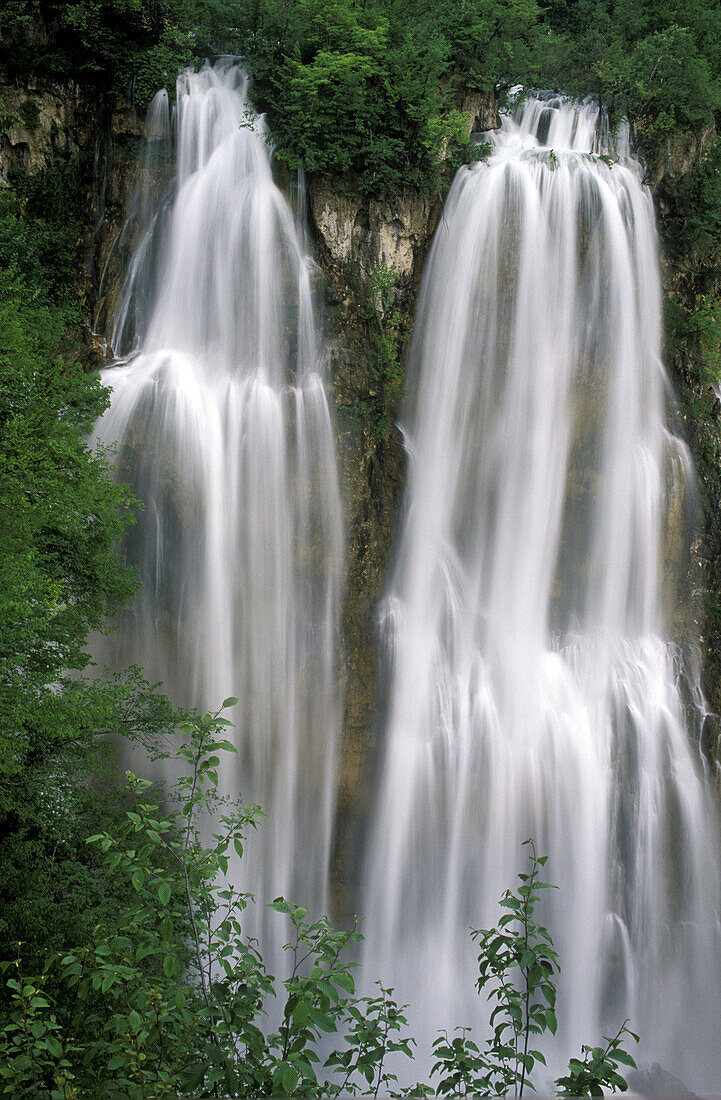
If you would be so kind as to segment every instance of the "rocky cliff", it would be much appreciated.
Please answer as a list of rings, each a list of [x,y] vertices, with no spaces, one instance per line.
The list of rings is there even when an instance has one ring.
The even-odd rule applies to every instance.
[[[654,196],[662,242],[662,271],[666,300],[666,363],[675,393],[673,412],[694,456],[699,489],[688,582],[693,596],[683,630],[693,644],[700,638],[703,663],[702,686],[711,711],[702,734],[704,752],[714,761],[721,759],[718,716],[721,712],[721,607],[718,596],[721,589],[721,403],[714,362],[720,358],[714,313],[721,298],[721,279],[716,265],[715,248],[702,240],[696,228],[703,200],[701,184],[705,172],[713,172],[713,157],[717,136],[712,127],[695,134],[676,134],[669,140],[664,159],[649,180]]]
[[[364,812],[369,799],[378,697],[378,611],[387,571],[392,533],[399,508],[404,474],[403,448],[395,419],[397,400],[391,395],[388,408],[384,391],[387,383],[377,365],[379,350],[373,338],[382,334],[392,347],[397,367],[401,371],[412,320],[413,305],[423,262],[441,208],[441,199],[410,194],[393,203],[340,194],[328,181],[311,183],[309,209],[318,260],[323,273],[325,330],[330,352],[330,375],[336,404],[341,486],[348,536],[347,583],[343,614],[344,688],[345,707],[343,761],[339,808],[344,828],[340,831],[335,883],[344,881],[344,867],[349,863],[345,851],[346,837],[360,832],[352,826],[354,815]],[[384,277],[383,292],[377,284],[379,273]]]

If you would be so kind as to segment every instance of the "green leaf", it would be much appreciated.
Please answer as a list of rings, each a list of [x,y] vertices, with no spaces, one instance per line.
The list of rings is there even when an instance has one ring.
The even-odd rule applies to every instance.
[[[332,977],[335,984],[350,994],[355,994],[355,984],[352,975],[346,972],[342,971],[337,973]]]
[[[300,1075],[297,1069],[290,1065],[285,1065],[282,1071],[281,1078],[281,1085],[284,1091],[289,1095],[294,1092],[299,1079]]]
[[[207,1063],[203,1062],[197,1062],[186,1070],[185,1079],[185,1083],[189,1089],[194,1090],[198,1088],[205,1079],[207,1068]]]
[[[268,908],[277,912],[288,915],[293,914],[295,907],[286,901],[281,896],[268,904]]]
[[[46,1039],[46,1046],[50,1053],[56,1058],[61,1058],[63,1055],[63,1048],[58,1039],[51,1035],[48,1035]]]
[[[174,956],[170,955],[166,955],[163,960],[163,969],[165,974],[168,979],[172,979],[176,972],[176,960]]]
[[[235,706],[239,701],[237,697],[231,697],[233,696],[227,698],[223,701],[222,708],[223,709],[229,708]]]
[[[171,896],[171,888],[170,884],[166,882],[162,882],[158,888],[158,896],[163,906],[167,906]]]
[[[311,1007],[309,1011],[310,1020],[326,1033],[332,1033],[336,1031],[336,1026],[335,1022],[329,1015]]]

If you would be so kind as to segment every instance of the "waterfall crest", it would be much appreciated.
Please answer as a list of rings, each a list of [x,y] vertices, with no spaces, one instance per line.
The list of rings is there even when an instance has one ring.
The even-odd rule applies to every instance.
[[[155,99],[148,115],[148,137],[126,231],[134,246],[114,316],[110,340],[119,360],[103,374],[113,402],[96,429],[100,441],[117,445],[116,469],[145,505],[127,539],[127,554],[139,569],[142,587],[107,656],[119,667],[135,662],[180,705],[215,708],[230,694],[241,700],[231,713],[238,755],[223,759],[221,788],[261,805],[269,817],[249,843],[242,865],[243,885],[265,902],[280,894],[323,908],[326,904],[339,729],[337,650],[343,543],[332,424],[324,389],[323,362],[312,305],[311,269],[289,206],[273,181],[264,123],[249,107],[246,75],[228,59],[179,76],[173,112],[163,91]]]
[[[467,930],[496,923],[498,898],[523,868],[527,836],[549,857],[545,876],[559,885],[544,913],[560,955],[559,1037],[565,1059],[630,1017],[643,1039],[642,1058],[654,1059],[698,1086],[717,1084],[719,995],[719,850],[716,812],[698,743],[704,707],[700,694],[682,690],[682,655],[671,631],[680,596],[669,530],[687,538],[694,477],[687,448],[669,427],[670,396],[661,361],[661,285],[652,199],[622,132],[614,143],[594,104],[531,98],[490,135],[491,157],[457,173],[425,270],[408,366],[412,396],[404,430],[410,465],[404,517],[383,621],[389,652],[389,709],[381,783],[368,855],[362,906],[368,912],[364,971],[390,985],[419,1012],[412,1022],[428,1042],[436,1028],[480,1023],[488,1014],[472,992],[476,958]]]

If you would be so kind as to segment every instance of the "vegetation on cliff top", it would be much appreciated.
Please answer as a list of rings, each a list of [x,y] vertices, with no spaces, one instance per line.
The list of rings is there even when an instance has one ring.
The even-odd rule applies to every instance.
[[[615,116],[628,115],[649,159],[657,161],[672,134],[710,126],[721,106],[721,10],[715,0],[690,0],[682,8],[673,0],[345,0],[25,0],[7,0],[0,13],[0,63],[11,73],[36,74],[39,78],[72,79],[131,93],[142,106],[161,84],[171,83],[180,66],[214,53],[233,52],[249,58],[259,107],[268,111],[279,156],[290,163],[302,158],[308,170],[334,175],[352,174],[360,191],[391,194],[407,186],[426,188],[437,186],[439,151],[463,141],[458,109],[460,92],[502,90],[517,82],[600,96]]]

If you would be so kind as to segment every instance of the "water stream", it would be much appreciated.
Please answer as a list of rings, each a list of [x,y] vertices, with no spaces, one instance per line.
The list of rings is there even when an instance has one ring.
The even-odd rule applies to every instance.
[[[719,935],[719,834],[699,743],[704,701],[686,674],[678,636],[683,613],[683,582],[693,500],[693,469],[686,446],[671,429],[672,402],[661,361],[661,290],[653,201],[622,132],[613,142],[595,105],[536,98],[520,106],[490,138],[492,155],[456,176],[425,269],[408,369],[412,395],[403,426],[409,464],[404,516],[383,622],[389,657],[389,710],[379,792],[365,871],[366,975],[379,975],[412,1005],[412,1025],[427,1044],[439,1026],[480,1025],[487,1013],[474,994],[475,955],[467,930],[496,922],[499,897],[524,867],[522,843],[529,835],[549,858],[545,876],[558,885],[543,910],[560,955],[559,1044],[561,1059],[615,1031],[627,1014],[643,1038],[642,1059],[655,1059],[697,1087],[717,1088],[721,941]]]
[[[117,444],[117,471],[145,505],[125,547],[143,582],[132,609],[102,654],[118,667],[136,663],[179,704],[214,709],[230,694],[241,700],[231,713],[238,753],[222,761],[223,791],[260,803],[269,817],[247,848],[238,885],[254,891],[262,903],[280,894],[326,908],[339,731],[337,684],[339,597],[342,581],[343,543],[332,424],[324,388],[323,355],[312,304],[311,267],[289,206],[273,181],[264,121],[249,109],[245,74],[233,61],[181,74],[172,113],[165,92],[155,97],[148,116],[148,136],[123,241],[131,259],[114,311],[110,341],[118,360],[103,376],[112,389],[112,404],[97,428],[100,441]],[[261,903],[248,915],[246,930],[269,938]],[[270,916],[275,936],[281,935],[280,919]]]

